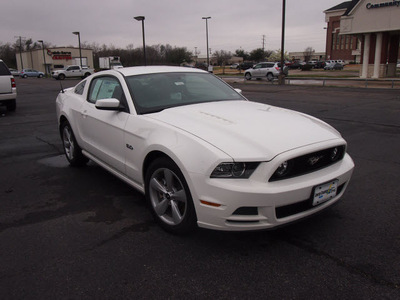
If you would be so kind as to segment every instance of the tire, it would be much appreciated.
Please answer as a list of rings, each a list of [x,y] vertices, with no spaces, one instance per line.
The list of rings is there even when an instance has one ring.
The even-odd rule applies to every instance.
[[[246,73],[245,76],[246,81],[247,80],[251,80],[252,78],[252,77],[251,73]]]
[[[272,73],[269,73],[265,76],[267,76],[267,80],[269,81],[273,81],[274,77]]]
[[[40,74],[39,73],[38,78],[42,78],[43,76],[44,75]]]
[[[145,179],[146,199],[150,207],[152,215],[158,224],[165,230],[171,233],[178,234],[185,234],[194,231],[197,227],[197,219],[190,191],[183,175],[178,166],[170,159],[163,157],[155,160],[151,163],[146,173]]]
[[[6,108],[8,112],[9,111],[11,112],[16,110],[16,100],[14,99],[15,100],[11,100],[6,104]]]
[[[22,77],[23,78],[27,78],[28,77],[25,73]]]
[[[65,79],[65,75],[64,74],[60,74],[59,76],[58,74],[58,79],[60,80],[64,80]]]
[[[92,74],[88,72],[84,74],[84,78],[85,78],[91,75]]]
[[[83,155],[81,149],[77,143],[74,134],[70,125],[67,121],[64,121],[61,126],[61,132],[60,130],[65,155],[70,165],[74,167],[78,167],[83,166],[88,162],[88,158]]]

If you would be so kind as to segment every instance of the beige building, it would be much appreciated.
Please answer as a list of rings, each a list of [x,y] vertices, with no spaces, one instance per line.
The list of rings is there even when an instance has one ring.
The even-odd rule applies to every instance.
[[[44,49],[38,49],[27,51],[21,53],[16,53],[17,66],[18,70],[27,69],[33,69],[50,74],[52,69],[58,69],[63,68],[70,65],[80,65],[80,53],[79,48],[69,47],[53,47]],[[93,51],[90,49],[81,49],[82,57],[82,66],[86,66],[90,68],[94,68],[93,59]]]

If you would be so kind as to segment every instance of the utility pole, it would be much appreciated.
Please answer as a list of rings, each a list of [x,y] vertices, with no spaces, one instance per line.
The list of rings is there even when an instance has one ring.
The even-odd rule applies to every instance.
[[[261,37],[263,38],[262,41],[262,47],[264,53],[265,51],[265,42],[266,36],[264,35]]]
[[[22,38],[26,39],[25,38],[25,37],[18,36],[14,36],[14,38],[18,38],[19,40],[20,47],[19,45],[20,51],[20,55],[21,67],[21,71],[24,67],[23,66],[22,51]]]

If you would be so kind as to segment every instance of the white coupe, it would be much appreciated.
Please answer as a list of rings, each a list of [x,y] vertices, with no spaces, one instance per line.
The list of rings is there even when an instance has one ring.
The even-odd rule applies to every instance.
[[[316,118],[300,113],[272,106],[249,101],[219,78],[207,72],[194,68],[150,66],[125,68],[100,72],[87,78],[74,87],[60,92],[56,101],[59,128],[67,160],[73,166],[82,166],[90,159],[143,193],[157,222],[166,230],[175,233],[186,233],[198,227],[221,230],[256,230],[272,228],[298,220],[316,213],[330,206],[339,200],[347,187],[355,165],[346,151],[346,142],[334,128]]]

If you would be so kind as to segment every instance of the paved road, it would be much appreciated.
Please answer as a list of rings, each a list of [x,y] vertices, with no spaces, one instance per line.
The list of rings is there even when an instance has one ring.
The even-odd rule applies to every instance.
[[[330,123],[342,133],[349,143],[349,151],[356,163],[356,169],[346,194],[336,206],[320,215],[278,230],[252,233],[230,233],[201,230],[190,236],[181,237],[168,234],[155,225],[145,205],[143,196],[93,163],[82,169],[69,168],[62,154],[61,142],[57,133],[54,101],[59,89],[59,81],[33,78],[25,80],[17,79],[18,93],[18,105],[16,113],[8,113],[0,107],[0,266],[0,299],[100,299],[135,298],[246,299],[254,298],[283,299],[325,298],[330,299],[399,299],[400,295],[400,168],[399,146],[400,142],[400,97],[398,91],[332,88],[283,87],[259,84],[235,84],[251,100],[273,104],[309,113]],[[64,80],[65,87],[74,85],[77,81]]]

